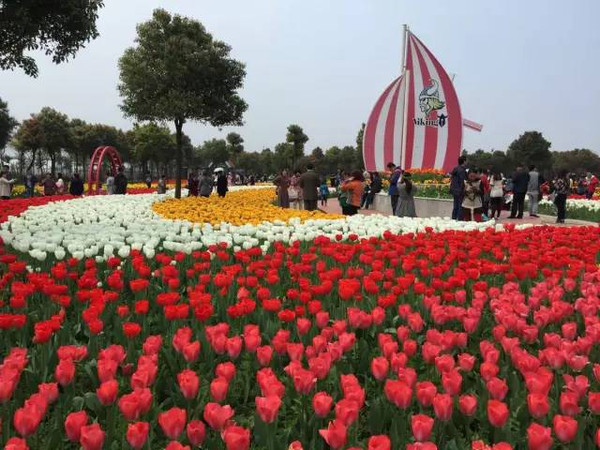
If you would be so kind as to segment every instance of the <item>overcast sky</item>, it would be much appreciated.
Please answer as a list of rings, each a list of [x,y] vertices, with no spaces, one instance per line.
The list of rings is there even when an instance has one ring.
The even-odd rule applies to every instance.
[[[234,57],[246,63],[247,75],[242,95],[249,105],[244,126],[236,129],[245,139],[247,151],[262,150],[284,140],[287,124],[298,123],[310,137],[307,148],[354,145],[357,131],[386,85],[400,73],[403,23],[408,23],[415,34],[429,47],[449,73],[456,74],[455,82],[464,117],[485,124],[481,134],[465,130],[464,148],[505,149],[512,140],[526,130],[541,130],[556,151],[587,147],[600,151],[598,72],[600,68],[600,0],[250,0],[106,0],[98,22],[100,36],[69,62],[56,66],[44,55],[37,58],[41,75],[36,79],[27,77],[20,71],[0,72],[0,97],[8,101],[12,114],[21,121],[46,105],[87,121],[105,123],[127,129],[132,122],[122,116],[119,105],[117,61],[126,48],[133,45],[137,23],[149,20],[155,7],[199,19],[215,37],[232,45]],[[229,129],[222,131],[191,122],[183,128],[196,145],[211,137],[224,137]]]

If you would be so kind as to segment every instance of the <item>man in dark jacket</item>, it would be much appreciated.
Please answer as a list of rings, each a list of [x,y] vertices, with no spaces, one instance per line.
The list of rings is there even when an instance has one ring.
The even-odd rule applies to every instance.
[[[71,181],[69,189],[70,194],[74,196],[80,196],[83,194],[84,190],[84,185],[78,173],[74,173],[73,178]]]
[[[524,171],[523,165],[519,164],[517,167],[515,172],[512,177],[513,187],[513,196],[511,214],[508,218],[511,219],[523,219],[524,202],[528,187],[530,176],[528,172]]]
[[[452,220],[462,220],[462,204],[464,195],[465,183],[467,176],[466,168],[465,168],[467,160],[465,156],[458,157],[458,165],[452,170],[451,175],[450,191],[453,196],[454,202],[453,201]]]
[[[307,165],[307,170],[300,178],[299,184],[303,191],[304,208],[309,211],[313,211],[317,209],[318,191],[320,184],[320,180],[318,175],[314,172],[312,163]]]
[[[124,173],[124,169],[121,165],[118,170],[118,174],[115,177],[115,182],[114,180],[115,188],[115,194],[119,194],[123,195],[126,194],[128,181],[127,178]]]
[[[400,180],[402,174],[402,170],[400,166],[397,166],[391,162],[387,164],[388,170],[392,172],[390,179],[390,184],[388,193],[391,199],[392,215],[393,215],[397,205],[399,197],[398,184]]]
[[[217,178],[216,186],[218,195],[219,197],[224,198],[226,195],[228,191],[228,179],[223,170],[221,170]]]

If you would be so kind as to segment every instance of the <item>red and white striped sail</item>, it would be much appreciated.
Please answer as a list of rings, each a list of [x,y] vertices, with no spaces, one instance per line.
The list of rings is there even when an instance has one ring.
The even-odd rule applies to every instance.
[[[402,75],[391,83],[377,101],[366,125],[363,143],[363,152],[365,167],[368,171],[384,171],[387,163],[392,162],[404,168],[435,168],[450,171],[456,163],[461,151],[463,121],[458,98],[450,77],[435,57],[413,33],[407,31],[406,66]]]

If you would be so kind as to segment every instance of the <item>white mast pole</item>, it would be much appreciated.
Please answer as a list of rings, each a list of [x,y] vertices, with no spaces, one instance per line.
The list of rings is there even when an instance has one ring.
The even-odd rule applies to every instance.
[[[408,35],[409,29],[407,24],[403,24],[403,42],[402,65],[402,74],[405,92],[404,93],[404,111],[400,157],[400,164],[404,170],[406,169],[405,164],[405,155],[404,150],[406,146],[406,137],[407,135],[406,130],[408,122],[408,104],[409,82],[409,77],[410,75],[406,69],[406,61],[408,45]]]
[[[407,47],[407,43],[408,25],[404,23],[403,28],[403,32],[402,61],[402,72],[403,74],[406,67],[406,59]]]

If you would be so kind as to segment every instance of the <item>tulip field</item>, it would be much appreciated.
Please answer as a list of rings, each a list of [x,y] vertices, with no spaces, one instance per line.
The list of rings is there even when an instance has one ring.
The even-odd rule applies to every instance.
[[[0,444],[7,449],[264,449],[268,450],[351,449],[375,450],[592,449],[600,446],[600,268],[600,227],[523,227],[377,216],[336,217],[320,213],[284,211],[272,205],[272,189],[239,189],[222,198],[173,200],[167,195],[145,194],[120,196],[32,198],[6,201],[0,216]]]

